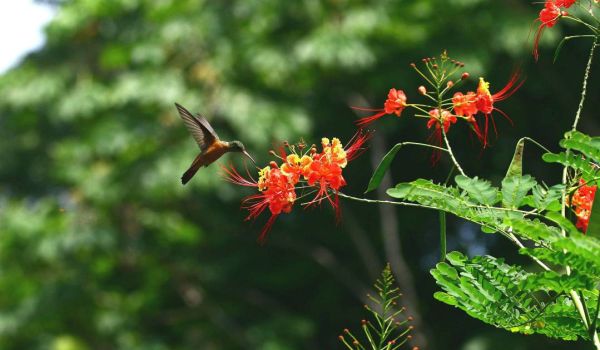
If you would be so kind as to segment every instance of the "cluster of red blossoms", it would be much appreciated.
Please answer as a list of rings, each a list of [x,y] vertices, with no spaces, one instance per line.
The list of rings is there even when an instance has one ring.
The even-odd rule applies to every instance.
[[[259,241],[263,242],[269,230],[278,216],[282,213],[290,213],[297,199],[315,194],[311,200],[304,204],[308,206],[320,203],[325,199],[329,202],[339,216],[339,202],[338,191],[347,184],[342,173],[348,163],[362,153],[364,143],[369,139],[370,135],[359,130],[345,148],[338,138],[322,138],[321,145],[321,152],[317,152],[316,146],[307,147],[303,142],[293,145],[287,144],[280,149],[279,154],[271,152],[281,160],[281,165],[272,160],[269,165],[259,170],[257,181],[249,173],[247,178],[239,174],[234,167],[223,167],[227,179],[234,184],[256,188],[260,193],[243,198],[242,207],[249,210],[246,220],[255,219],[268,208],[271,214],[259,237]]]
[[[419,93],[435,101],[440,101],[441,109],[437,105],[417,104],[411,104],[407,102],[407,97],[404,91],[393,88],[390,89],[383,108],[379,109],[369,109],[352,107],[359,110],[367,110],[377,113],[360,119],[356,123],[359,127],[363,127],[386,115],[394,115],[399,117],[406,108],[410,107],[419,111],[414,116],[428,118],[427,125],[429,129],[433,128],[433,132],[430,138],[436,145],[441,145],[443,133],[447,133],[451,125],[456,123],[459,118],[467,122],[485,148],[488,144],[488,132],[490,119],[495,131],[496,127],[492,114],[495,110],[511,121],[507,115],[496,107],[495,103],[508,98],[522,85],[523,81],[519,81],[519,71],[514,72],[504,88],[494,94],[490,93],[490,83],[480,77],[476,91],[456,92],[451,99],[446,99],[443,95],[452,89],[456,84],[469,78],[469,74],[465,72],[456,81],[450,80],[451,75],[464,66],[461,62],[449,59],[444,52],[440,58],[424,58],[423,62],[427,69],[423,72],[429,72],[431,77],[426,77],[414,63],[410,65],[433,86],[433,91],[429,92],[425,86],[421,86],[417,89]],[[439,157],[439,153],[434,153],[434,163]],[[447,66],[454,66],[454,69]]]
[[[597,187],[596,185],[588,186],[584,179],[580,179],[579,186],[573,195],[571,199],[571,205],[574,209],[575,214],[577,218],[576,227],[585,233],[587,230]]]
[[[536,60],[538,59],[539,55],[538,51],[538,47],[539,41],[545,28],[549,28],[553,27],[560,18],[569,14],[565,11],[560,9],[564,8],[565,9],[570,7],[578,0],[546,0],[545,3],[544,8],[540,11],[538,20],[541,22],[536,33],[534,43],[534,48],[533,53]]]

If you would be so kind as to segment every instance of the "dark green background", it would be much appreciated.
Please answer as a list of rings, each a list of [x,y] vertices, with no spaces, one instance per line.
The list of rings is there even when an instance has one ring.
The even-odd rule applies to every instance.
[[[344,327],[358,329],[365,294],[386,261],[393,260],[406,297],[418,300],[418,336],[425,336],[426,349],[588,349],[589,344],[559,343],[540,336],[523,336],[492,328],[432,299],[436,288],[428,272],[438,259],[437,212],[400,208],[387,213],[372,205],[342,201],[344,219],[337,226],[331,209],[296,210],[279,218],[263,247],[255,241],[267,215],[250,224],[238,204],[248,191],[223,181],[217,165],[203,170],[184,188],[178,180],[198,150],[176,113],[174,101],[206,115],[224,139],[240,139],[261,164],[270,161],[267,151],[282,140],[316,142],[323,136],[351,137],[357,115],[347,106],[354,104],[381,106],[390,87],[403,88],[411,99],[417,99],[416,88],[422,83],[409,64],[447,49],[451,56],[466,63],[472,90],[482,74],[492,83],[492,92],[500,89],[517,66],[528,80],[518,93],[498,106],[514,119],[514,128],[498,114],[499,137],[483,152],[464,124],[452,127],[450,136],[467,174],[485,176],[498,183],[510,160],[516,140],[527,134],[554,150],[563,132],[570,127],[578,99],[589,42],[569,42],[556,64],[552,64],[553,51],[563,33],[577,33],[579,29],[568,24],[559,25],[543,34],[540,63],[533,62],[531,51],[538,5],[518,0],[386,0],[366,1],[344,0],[159,0],[83,0],[62,2],[56,18],[47,28],[47,44],[0,79],[0,349],[82,350],[87,349],[341,349],[336,337]],[[361,194],[379,154],[398,141],[425,141],[429,134],[424,122],[407,114],[401,118],[387,117],[372,126],[378,130],[369,151],[346,168],[347,194]],[[472,254],[507,256],[510,262],[527,262],[502,238],[480,232],[478,228],[449,216],[449,248]],[[396,182],[423,177],[443,181],[451,164],[446,160],[431,168],[429,150],[403,149],[390,170]],[[526,171],[549,184],[558,179],[560,168],[542,164],[538,149],[526,148]],[[596,104],[600,95],[596,75],[592,75],[589,97],[592,106],[584,110],[581,130],[598,135]],[[230,154],[218,163],[243,165],[239,157]],[[383,239],[382,214],[388,231]],[[397,238],[401,244],[385,245]]]

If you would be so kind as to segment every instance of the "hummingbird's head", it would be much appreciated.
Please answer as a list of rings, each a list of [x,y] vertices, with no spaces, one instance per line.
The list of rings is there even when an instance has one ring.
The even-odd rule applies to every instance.
[[[229,146],[232,152],[243,152],[245,151],[245,147],[242,142],[238,141],[231,141],[230,143],[229,141]]]
[[[254,160],[246,150],[244,145],[239,141],[230,141],[229,144],[230,150],[234,152],[240,152],[247,156],[255,165],[256,163]]]

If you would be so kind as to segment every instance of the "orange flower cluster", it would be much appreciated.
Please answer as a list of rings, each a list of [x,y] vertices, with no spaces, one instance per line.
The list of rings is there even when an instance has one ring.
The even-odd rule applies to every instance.
[[[258,180],[254,180],[250,174],[246,177],[240,175],[234,167],[223,167],[226,179],[235,184],[250,187],[255,187],[260,193],[243,198],[242,207],[249,210],[246,220],[254,219],[268,208],[271,214],[259,237],[259,241],[264,241],[269,230],[278,216],[282,213],[290,213],[298,197],[297,191],[301,191],[300,197],[310,196],[312,192],[316,195],[306,205],[319,204],[326,198],[339,216],[339,205],[337,191],[347,184],[342,173],[347,164],[362,152],[364,143],[368,140],[370,134],[359,131],[349,142],[345,149],[338,137],[331,140],[327,138],[322,139],[322,151],[317,153],[317,148],[313,146],[307,149],[303,143],[295,145],[287,145],[288,154],[283,146],[278,157],[283,162],[279,165],[274,160],[267,166],[258,171]]]
[[[390,89],[382,109],[370,109],[351,107],[355,109],[376,112],[373,115],[358,119],[356,123],[359,127],[363,127],[388,114],[394,114],[399,117],[408,106],[419,111],[414,116],[428,118],[427,126],[430,130],[435,125],[430,140],[434,140],[437,145],[441,145],[442,135],[442,125],[444,132],[448,132],[451,124],[455,124],[459,118],[465,120],[485,148],[488,144],[488,132],[490,119],[495,132],[496,128],[492,113],[496,110],[512,123],[509,117],[495,106],[496,103],[510,97],[523,83],[519,78],[519,71],[514,72],[506,86],[496,93],[490,92],[490,84],[480,77],[476,91],[456,92],[450,100],[443,96],[456,87],[458,83],[469,78],[469,74],[465,72],[460,75],[460,79],[454,81],[450,80],[451,76],[464,67],[463,63],[449,58],[445,52],[439,58],[424,58],[423,62],[428,69],[421,71],[415,63],[410,65],[435,89],[430,93],[425,86],[419,86],[417,91],[437,103],[433,105],[407,103],[407,97],[403,90]],[[432,158],[435,162],[440,157],[437,151]],[[478,114],[483,117],[477,119]]]
[[[580,179],[579,186],[573,195],[571,199],[571,205],[574,209],[575,214],[577,217],[576,227],[585,233],[587,230],[591,214],[593,204],[597,187],[595,184],[590,186],[586,184],[585,180]]]
[[[489,90],[490,84],[482,78],[480,78],[476,92],[469,91],[465,95],[461,92],[456,92],[452,99],[452,110],[456,116],[463,117],[471,126],[473,131],[482,143],[484,148],[487,146],[488,142],[487,138],[489,125],[489,120],[491,120],[495,132],[496,130],[495,123],[491,113],[496,110],[512,123],[511,119],[501,110],[494,106],[495,103],[506,99],[520,88],[524,81],[519,81],[519,73],[517,70],[511,77],[508,83],[499,91],[493,94]],[[482,129],[475,118],[476,113],[480,113],[485,117]]]

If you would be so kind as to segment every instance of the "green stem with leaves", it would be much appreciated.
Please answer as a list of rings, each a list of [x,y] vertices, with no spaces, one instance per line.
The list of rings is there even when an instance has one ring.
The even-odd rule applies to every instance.
[[[595,50],[598,45],[598,42],[600,35],[597,34],[594,39],[588,59],[583,79],[581,95],[579,103],[571,130],[572,131],[576,131],[581,116],[587,93],[587,87]],[[572,290],[569,293],[573,302],[579,313],[585,326],[589,329],[594,344],[597,350],[600,350],[600,340],[596,331],[592,326],[595,328],[595,320],[588,322],[588,314],[587,310],[583,304],[581,299],[576,291]],[[562,174],[562,183],[566,187],[563,189],[561,215],[566,218],[567,201],[568,185],[567,187],[568,177],[568,167],[564,166]],[[562,235],[566,237],[567,234],[565,230],[562,230]],[[566,149],[567,157],[570,153],[570,149]],[[567,265],[567,273],[568,275],[571,271]]]

